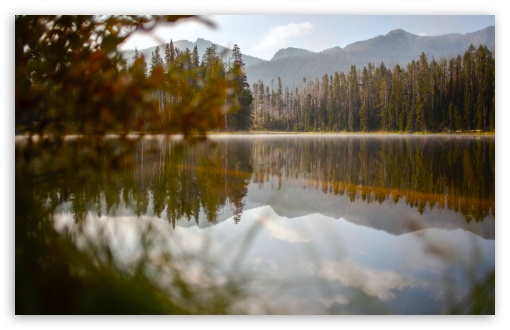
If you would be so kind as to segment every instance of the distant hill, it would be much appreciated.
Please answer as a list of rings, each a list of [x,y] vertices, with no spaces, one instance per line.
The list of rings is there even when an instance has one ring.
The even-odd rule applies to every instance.
[[[288,47],[290,48],[282,49],[278,50],[275,54],[271,60],[271,61],[275,61],[279,60],[284,59],[301,56],[303,56],[315,54],[317,54],[308,50],[298,48]]]
[[[429,60],[452,57],[465,52],[470,44],[479,45],[486,45],[494,54],[495,50],[495,26],[491,26],[472,33],[462,34],[455,33],[436,36],[419,36],[400,29],[393,30],[385,35],[381,35],[364,41],[359,41],[348,45],[344,48],[334,47],[317,53],[304,49],[290,47],[278,50],[269,62],[243,53],[243,60],[246,65],[246,70],[248,81],[251,85],[260,79],[267,85],[281,77],[283,84],[293,88],[302,86],[303,78],[312,79],[319,78],[326,74],[331,74],[337,71],[349,72],[351,64],[361,68],[369,63],[373,63],[377,66],[382,62],[390,68],[397,64],[405,66],[413,60],[417,60],[422,52],[426,54]],[[191,51],[196,44],[201,58],[207,47],[213,46],[213,42],[199,38],[194,42],[183,40],[174,41],[174,46],[183,51],[187,48]],[[231,52],[229,48],[216,44],[219,53],[224,53],[224,59],[227,60]],[[152,53],[156,47],[151,47],[138,51],[143,53],[149,62]],[[126,59],[131,62],[134,55],[134,50],[122,51]],[[161,55],[164,56],[165,43],[160,46]]]
[[[175,47],[183,51],[187,48],[192,51],[196,44],[200,58],[200,60],[205,52],[206,48],[210,47],[214,44],[212,42],[201,38],[198,38],[195,42],[191,42],[187,40],[183,40],[173,41]],[[255,65],[266,61],[262,59],[244,54],[242,55],[244,63],[248,66]],[[154,46],[149,48],[138,50],[139,52],[143,53],[147,60],[150,61],[151,55],[155,50],[158,46]],[[216,44],[218,53],[225,53],[225,61],[230,55],[232,50],[223,46]],[[136,51],[133,50],[122,51],[122,53],[125,58],[130,64]],[[164,51],[166,44],[161,44],[163,45],[159,45],[160,49],[160,53],[163,58],[164,56]],[[241,48],[241,52],[243,51]]]
[[[364,41],[359,41],[348,45],[344,48],[336,47],[328,49],[318,53],[314,53],[303,49],[289,48],[278,51],[271,61],[266,61],[247,66],[247,77],[250,84],[261,80],[270,85],[271,80],[276,81],[277,77],[281,77],[284,84],[292,88],[301,86],[304,78],[311,79],[339,71],[348,72],[351,65],[356,65],[359,69],[371,62],[378,66],[382,61],[389,67],[396,65],[406,65],[414,59],[418,59],[419,55],[424,52],[430,61],[434,57],[437,61],[442,57],[450,57],[464,53],[470,44],[479,45],[486,45],[494,54],[495,48],[495,26],[490,26],[479,31],[466,34],[450,34],[435,36],[420,36],[412,34],[401,29],[394,30],[385,35],[378,36]]]

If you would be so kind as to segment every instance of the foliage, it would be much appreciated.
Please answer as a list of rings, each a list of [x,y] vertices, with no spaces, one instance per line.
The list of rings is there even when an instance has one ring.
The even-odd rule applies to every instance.
[[[236,109],[231,97],[232,90],[227,88],[237,77],[227,75],[217,54],[210,55],[217,59],[204,64],[197,68],[197,54],[188,51],[176,53],[169,47],[165,50],[168,63],[164,63],[158,50],[151,58],[148,75],[145,59],[139,56],[129,68],[116,47],[128,37],[138,30],[149,31],[161,23],[172,23],[189,16],[17,16],[15,23],[15,65],[16,89],[15,104],[16,133],[47,134],[59,136],[71,133],[92,134],[143,132],[183,133],[186,137],[195,134],[202,136],[208,131],[223,128],[225,114]]]
[[[412,132],[495,131],[495,61],[491,52],[484,45],[476,48],[472,44],[462,57],[429,61],[423,52],[417,61],[413,60],[405,69],[397,65],[390,71],[383,62],[377,67],[371,63],[359,70],[352,65],[348,73],[336,72],[332,76],[324,75],[321,80],[309,81],[304,80],[302,88],[291,91],[287,88],[284,96],[281,92],[281,80],[276,91],[271,83],[271,89],[260,80],[253,85],[254,103],[254,128],[283,130],[290,125],[296,125],[300,131],[369,131]]]

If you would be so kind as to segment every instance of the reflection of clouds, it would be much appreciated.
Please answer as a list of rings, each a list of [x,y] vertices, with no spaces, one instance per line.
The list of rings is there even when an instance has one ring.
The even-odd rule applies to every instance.
[[[250,265],[251,263],[252,271],[257,272],[259,273],[262,272],[268,273],[270,275],[271,275],[275,274],[278,268],[278,266],[275,260],[262,258],[258,256],[249,260]]]
[[[419,236],[423,240],[425,252],[431,255],[444,260],[453,260],[458,253],[457,249],[447,235],[440,231],[427,230],[422,232]]]
[[[73,213],[66,213],[54,214],[54,227],[59,232],[68,232],[74,238],[76,246],[81,249],[93,248],[94,244],[98,247],[102,245],[107,245],[110,249],[116,262],[123,265],[128,265],[137,261],[142,250],[142,245],[140,231],[145,224],[132,217],[123,216],[115,218],[105,217],[96,217],[89,212],[85,218],[77,224],[74,220]]]
[[[334,295],[336,296],[321,299],[321,301],[324,305],[327,308],[331,308],[333,305],[338,304],[343,305],[347,305],[349,301],[345,295]]]
[[[347,259],[339,261],[328,260],[315,268],[313,264],[301,261],[300,265],[305,272],[323,279],[331,281],[337,281],[346,287],[350,287],[362,290],[366,294],[384,300],[389,300],[395,297],[394,290],[402,290],[406,288],[425,287],[427,283],[409,276],[402,275],[392,271],[385,271],[379,270],[363,265],[357,263]]]
[[[57,232],[63,233],[67,232],[74,240],[77,247],[84,250],[91,249],[104,253],[106,246],[111,253],[114,261],[118,266],[129,269],[143,260],[148,271],[159,285],[165,286],[172,283],[172,274],[176,272],[186,279],[186,283],[198,286],[219,285],[227,282],[227,275],[221,267],[221,260],[211,259],[212,254],[222,255],[222,244],[215,244],[206,233],[197,228],[179,228],[173,229],[168,221],[156,217],[142,216],[122,216],[118,217],[104,216],[98,217],[89,212],[85,218],[77,224],[74,220],[72,213],[58,213],[54,215],[54,227]]]
[[[252,215],[253,219],[262,223],[265,230],[274,238],[279,240],[291,242],[291,243],[295,242],[308,243],[311,241],[311,237],[308,235],[287,227],[280,221],[281,217],[275,213],[273,209],[269,207],[269,210],[265,210],[262,212],[257,212]]]
[[[264,228],[269,232],[271,236],[277,239],[290,242],[298,242],[307,243],[312,239],[308,236],[293,230],[285,227],[281,224],[273,221],[264,221]]]

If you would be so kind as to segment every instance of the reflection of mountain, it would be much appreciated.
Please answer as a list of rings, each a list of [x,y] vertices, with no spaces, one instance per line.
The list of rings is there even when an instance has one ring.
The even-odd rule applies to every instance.
[[[234,217],[235,223],[239,222],[243,211],[268,204],[280,215],[290,217],[319,213],[335,218],[344,218],[354,223],[382,230],[397,235],[429,227],[467,230],[485,238],[494,239],[494,137],[468,137],[338,136],[291,136],[212,137],[209,142],[197,144],[180,143],[173,139],[150,138],[138,143],[132,143],[129,149],[113,139],[102,147],[101,152],[92,158],[86,150],[91,147],[90,141],[67,142],[52,158],[60,161],[36,166],[47,171],[38,176],[35,195],[43,208],[61,206],[58,210],[73,212],[75,220],[80,222],[90,211],[99,215],[148,215],[167,219],[173,225],[196,225],[203,227]],[[73,170],[75,164],[85,164],[78,173]],[[129,150],[120,156],[115,150]]]
[[[192,279],[197,278],[197,269],[191,266],[188,257],[194,253],[201,255],[213,254],[219,262],[227,266],[224,270],[229,272],[240,254],[244,257],[239,268],[235,267],[237,275],[246,273],[256,277],[256,285],[249,286],[250,296],[256,301],[262,297],[265,302],[270,304],[273,313],[319,314],[332,312],[330,308],[335,305],[335,313],[361,313],[355,308],[366,307],[366,302],[360,303],[356,296],[378,301],[375,309],[364,310],[364,314],[376,314],[389,311],[401,314],[440,313],[446,303],[463,298],[472,284],[473,278],[481,278],[494,267],[494,241],[483,239],[463,230],[424,229],[419,235],[392,235],[383,231],[357,225],[340,218],[334,218],[315,213],[293,218],[282,217],[270,206],[262,206],[243,211],[241,222],[225,221],[204,229],[192,228],[178,228],[187,226],[188,222],[179,221],[175,229],[163,218],[143,216],[88,217],[84,220],[88,228],[95,228],[97,233],[105,233],[104,237],[115,259],[122,264],[128,264],[140,247],[139,243],[147,228],[151,228],[156,249],[162,247],[171,248],[173,259],[179,267],[184,268],[184,278]],[[70,213],[55,215],[55,226],[59,232],[69,232],[76,235],[81,234]],[[463,264],[454,260],[471,260],[475,249],[479,260],[483,260],[466,276]],[[446,276],[455,289],[449,297],[439,295],[443,290],[443,280]],[[432,255],[430,251],[442,251],[453,260],[445,260]],[[223,271],[214,272],[214,279],[224,278]],[[406,304],[408,296],[412,296],[413,304]],[[261,313],[256,309],[248,309],[255,313]],[[250,190],[259,188],[250,184]]]
[[[319,213],[332,218],[343,218],[352,223],[384,231],[394,235],[399,235],[427,228],[460,229],[466,230],[486,239],[495,239],[495,224],[493,216],[488,216],[483,222],[465,222],[461,214],[447,209],[429,208],[421,215],[417,209],[410,206],[402,200],[395,204],[390,199],[380,203],[368,203],[360,199],[351,202],[349,196],[340,196],[332,194],[324,194],[320,189],[304,188],[298,181],[292,180],[285,181],[279,190],[272,188],[277,186],[277,178],[273,177],[261,187],[251,183],[245,200],[246,209],[260,205],[270,205],[279,216],[294,218],[314,213]]]

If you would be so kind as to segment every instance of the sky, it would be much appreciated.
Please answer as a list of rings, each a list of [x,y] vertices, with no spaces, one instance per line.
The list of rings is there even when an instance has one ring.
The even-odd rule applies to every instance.
[[[139,33],[133,36],[122,45],[121,49],[143,49],[171,41],[186,40],[193,42],[198,38],[203,38],[217,44],[230,48],[236,43],[241,49],[242,53],[268,60],[280,49],[290,47],[302,48],[317,52],[337,46],[344,47],[348,44],[386,34],[395,29],[400,28],[417,35],[430,36],[451,33],[468,33],[477,31],[491,25],[495,25],[495,15],[336,15],[279,15],[271,14],[249,15],[206,15],[202,17],[216,24],[216,28],[212,28],[197,20],[181,20],[177,24],[161,27],[150,33]]]

